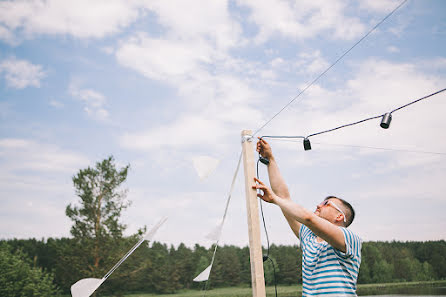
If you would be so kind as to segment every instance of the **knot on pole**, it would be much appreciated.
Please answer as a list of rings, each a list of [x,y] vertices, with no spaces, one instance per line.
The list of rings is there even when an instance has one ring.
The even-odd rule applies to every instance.
[[[253,136],[251,135],[242,135],[242,143],[246,142],[244,141],[252,142],[253,140]]]

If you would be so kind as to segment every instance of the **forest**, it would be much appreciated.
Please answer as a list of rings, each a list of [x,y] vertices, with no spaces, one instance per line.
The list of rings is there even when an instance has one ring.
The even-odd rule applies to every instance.
[[[182,289],[200,289],[202,284],[192,282],[193,278],[208,266],[212,257],[213,247],[208,248],[198,245],[191,247],[181,244],[176,247],[154,242],[149,246],[143,243],[98,291],[104,295],[134,292],[172,293]],[[358,283],[373,283],[446,279],[446,241],[414,242],[364,242],[362,249],[362,260]],[[86,277],[86,271],[90,270],[92,259],[80,257],[79,251],[83,246],[73,238],[50,238],[46,240],[22,239],[4,240],[0,242],[1,282],[6,282],[8,275],[17,279],[36,276],[19,275],[19,270],[15,276],[7,273],[7,258],[15,257],[35,270],[40,271],[41,277],[46,279],[46,286],[54,286],[54,292],[69,294],[70,286],[78,280]],[[232,286],[250,285],[251,279],[248,247],[223,246],[218,249],[208,288]],[[270,260],[264,263],[266,285],[273,285],[275,276],[277,284],[289,285],[301,283],[301,253],[297,246],[270,245],[270,256],[275,265],[275,274]],[[104,260],[110,263],[117,262],[122,255],[136,242],[137,238],[129,237],[117,244],[122,251],[112,259]],[[113,264],[96,271],[96,277],[101,278]],[[7,296],[1,291],[7,289],[2,285],[0,295]]]

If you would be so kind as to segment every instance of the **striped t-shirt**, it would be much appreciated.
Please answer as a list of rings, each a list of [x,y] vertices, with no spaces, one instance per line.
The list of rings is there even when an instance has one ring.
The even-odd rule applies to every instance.
[[[356,286],[361,260],[361,239],[346,228],[340,227],[343,231],[346,245],[346,251],[345,253],[332,247],[326,241],[320,242],[315,241],[317,237],[306,225],[301,225],[300,232],[300,237],[302,253],[302,267],[303,297],[308,296],[356,296]]]

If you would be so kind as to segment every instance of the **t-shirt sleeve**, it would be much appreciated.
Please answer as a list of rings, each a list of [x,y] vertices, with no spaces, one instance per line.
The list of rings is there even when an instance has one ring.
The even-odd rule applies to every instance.
[[[346,247],[346,251],[345,253],[341,251],[337,250],[335,250],[337,254],[345,258],[349,258],[356,257],[360,256],[361,250],[362,241],[361,240],[358,236],[349,230],[343,227],[341,227],[342,232],[343,231]]]
[[[301,243],[306,241],[306,240],[312,231],[306,226],[303,224],[302,223],[299,232],[299,238],[301,242]]]

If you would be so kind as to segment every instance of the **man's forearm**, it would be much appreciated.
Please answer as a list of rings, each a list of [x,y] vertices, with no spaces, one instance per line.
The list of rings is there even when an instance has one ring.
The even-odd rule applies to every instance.
[[[272,189],[276,195],[285,199],[291,199],[289,191],[285,181],[278,167],[277,163],[273,157],[271,157],[270,162],[268,166],[268,171],[270,184]],[[287,221],[294,234],[299,238],[300,223],[294,218],[289,214],[282,210],[283,214]]]
[[[268,170],[269,179],[272,190],[280,197],[285,198],[290,198],[290,194],[287,186],[281,174],[276,161],[275,161],[274,157],[271,157],[269,161]]]
[[[311,217],[312,217],[312,213],[300,205],[295,203],[290,199],[285,199],[277,196],[274,202],[276,205],[280,207],[287,220],[296,221],[303,224],[308,224]]]

